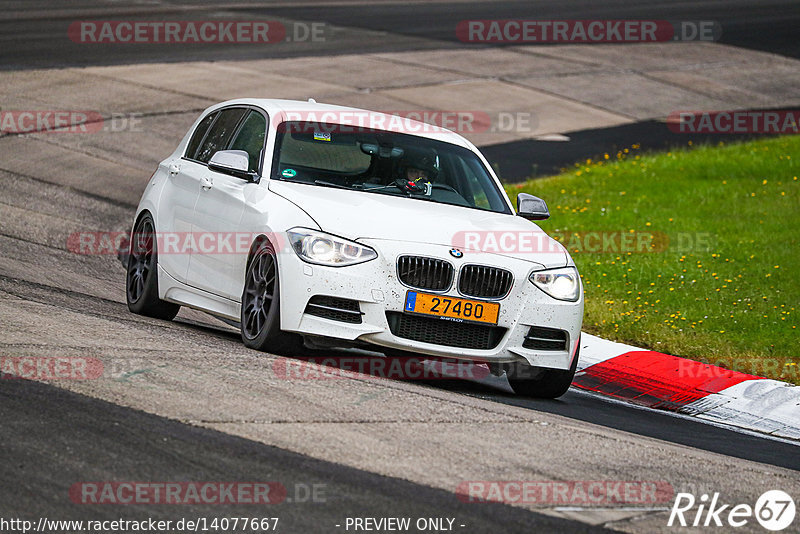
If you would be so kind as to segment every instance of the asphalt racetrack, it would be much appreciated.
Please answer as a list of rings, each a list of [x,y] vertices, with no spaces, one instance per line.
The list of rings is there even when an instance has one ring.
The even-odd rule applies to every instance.
[[[437,0],[430,2],[344,2],[335,0],[310,2],[237,2],[222,6],[210,0],[183,0],[147,2],[112,2],[93,0],[79,0],[65,4],[40,0],[24,1],[4,1],[0,24],[3,46],[0,52],[0,68],[10,69],[173,61],[245,59],[263,57],[262,47],[257,45],[222,44],[175,47],[167,44],[141,45],[130,43],[94,48],[62,41],[70,23],[77,20],[202,20],[217,17],[246,20],[257,19],[310,22],[320,21],[342,28],[363,30],[371,34],[354,33],[352,37],[318,43],[310,53],[323,55],[456,47],[461,45],[454,32],[459,21],[477,19],[577,19],[628,19],[686,21],[714,20],[723,27],[720,43],[800,58],[800,44],[796,38],[796,30],[800,23],[800,5],[790,0],[752,2],[745,0],[714,0],[702,2],[654,1],[627,2],[623,0],[599,3],[590,0],[546,1],[533,3],[526,1],[449,2]],[[308,43],[292,41],[275,44],[269,57],[289,57],[309,55]]]

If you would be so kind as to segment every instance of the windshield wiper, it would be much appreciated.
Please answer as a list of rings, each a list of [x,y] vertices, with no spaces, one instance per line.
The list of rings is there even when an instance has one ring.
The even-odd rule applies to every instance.
[[[394,188],[409,196],[413,194],[421,194],[429,196],[428,190],[427,186],[416,184],[413,182],[399,179],[383,186],[363,188],[366,191],[379,191]],[[361,184],[362,188],[366,184]]]
[[[354,189],[355,187],[348,186],[334,183],[321,180],[315,180],[313,183],[320,186],[337,188],[341,189],[350,190]]]
[[[315,180],[313,183],[320,186],[336,188],[348,190],[369,191],[367,192],[375,191],[379,191],[393,188],[410,195],[411,193],[409,190],[394,182],[384,186],[369,187],[362,183],[356,183],[349,186],[343,185],[321,180]]]
[[[360,184],[361,188],[365,191],[378,191],[392,188],[401,189],[393,182],[387,185],[377,185],[369,184],[369,186],[366,184]]]
[[[408,186],[402,181],[398,181],[392,182],[386,185],[374,187],[370,187],[362,183],[356,183],[349,186],[321,180],[316,180],[312,183],[321,186],[348,190],[373,191],[379,191],[389,189],[396,189],[409,196],[413,194],[422,194],[428,196],[430,196],[425,187],[420,187],[418,191]]]

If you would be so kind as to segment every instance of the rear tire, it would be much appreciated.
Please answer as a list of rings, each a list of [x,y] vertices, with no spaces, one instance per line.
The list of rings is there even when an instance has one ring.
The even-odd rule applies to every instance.
[[[158,286],[156,233],[152,218],[149,213],[141,217],[132,234],[127,264],[126,287],[126,298],[129,310],[134,313],[160,319],[171,320],[175,317],[180,309],[179,305],[160,300]]]
[[[570,368],[566,370],[539,368],[523,363],[507,364],[506,371],[508,380],[512,388],[517,395],[538,398],[555,399],[566,393],[570,386],[575,374],[579,357],[580,345],[579,345]]]
[[[296,355],[303,347],[302,337],[293,333],[280,331],[280,282],[276,255],[271,244],[265,241],[258,246],[251,259],[246,272],[241,309],[241,336],[245,346],[260,351],[278,353],[291,353]]]

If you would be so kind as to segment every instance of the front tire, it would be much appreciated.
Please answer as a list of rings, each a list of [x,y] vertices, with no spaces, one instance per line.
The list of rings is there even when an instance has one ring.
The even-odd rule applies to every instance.
[[[252,257],[247,269],[242,297],[241,314],[241,335],[244,345],[258,351],[284,353],[297,353],[303,346],[301,335],[280,331],[280,282],[276,255],[272,246],[266,241],[259,245]]]
[[[506,368],[506,372],[509,383],[517,395],[536,398],[555,399],[566,393],[570,386],[575,374],[579,357],[580,345],[579,345],[570,368],[566,370],[539,368],[523,363],[509,364]]]
[[[175,317],[180,309],[179,305],[159,300],[157,265],[157,251],[155,227],[151,215],[146,213],[138,222],[132,234],[127,265],[126,286],[126,299],[129,310],[134,313],[160,319],[171,320]]]

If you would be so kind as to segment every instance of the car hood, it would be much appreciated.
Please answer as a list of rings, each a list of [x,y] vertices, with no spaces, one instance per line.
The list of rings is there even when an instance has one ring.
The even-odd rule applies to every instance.
[[[458,248],[464,251],[478,251],[512,257],[540,264],[547,268],[567,266],[569,259],[563,246],[540,229],[537,225],[518,216],[488,212],[480,210],[377,193],[344,190],[328,187],[272,180],[268,183],[270,190],[293,203],[315,220],[322,231],[353,240],[387,240],[435,244]]]

